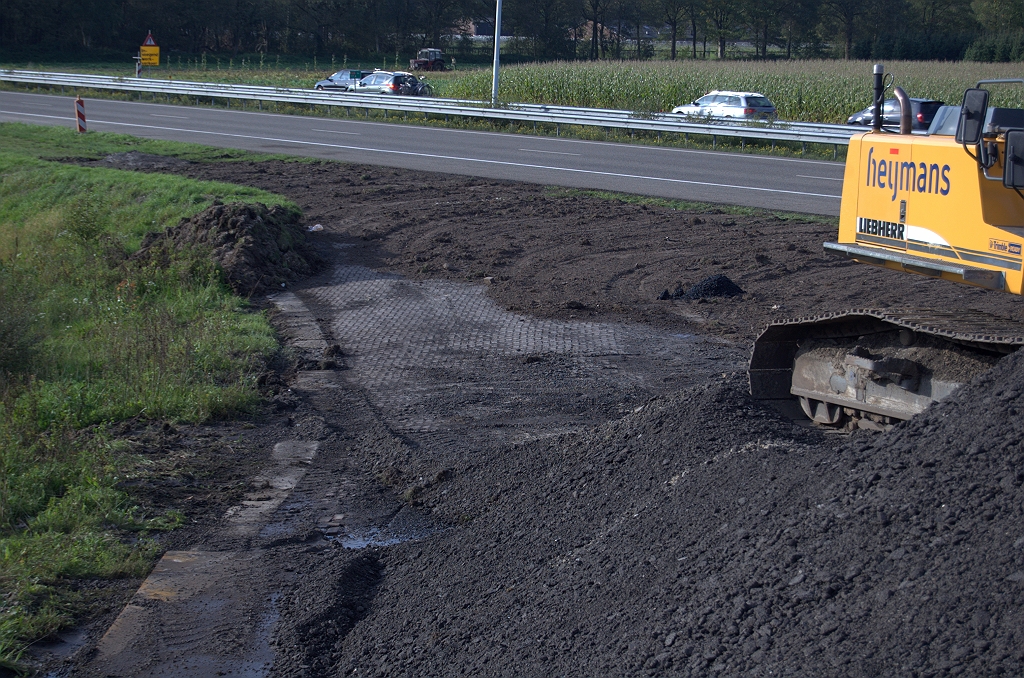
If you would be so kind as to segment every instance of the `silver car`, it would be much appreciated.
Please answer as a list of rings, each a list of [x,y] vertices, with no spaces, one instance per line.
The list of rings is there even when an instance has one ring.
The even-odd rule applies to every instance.
[[[354,88],[355,84],[363,77],[363,72],[356,70],[341,70],[331,75],[324,80],[318,81],[315,85],[315,90],[321,90],[348,91]]]
[[[775,119],[776,115],[776,108],[769,99],[760,93],[750,92],[720,91],[713,91],[691,103],[678,106],[672,109],[672,113],[698,117],[727,118],[735,118],[749,120]]]

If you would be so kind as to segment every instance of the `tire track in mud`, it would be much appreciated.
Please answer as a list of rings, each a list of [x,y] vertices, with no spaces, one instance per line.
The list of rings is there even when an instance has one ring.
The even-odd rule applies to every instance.
[[[271,455],[272,465],[252,479],[252,491],[225,515],[221,528],[204,543],[186,551],[167,551],[99,643],[88,669],[106,676],[166,676],[211,675],[232,670],[234,675],[264,676],[273,658],[268,644],[271,625],[277,620],[276,593],[267,581],[274,575],[266,569],[265,551],[252,543],[268,517],[277,511],[303,476],[317,453],[318,443],[287,440],[276,444]],[[266,591],[266,595],[251,596],[251,591]]]

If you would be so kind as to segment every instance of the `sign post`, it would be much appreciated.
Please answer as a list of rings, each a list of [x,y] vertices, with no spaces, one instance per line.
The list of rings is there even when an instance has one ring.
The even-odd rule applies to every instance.
[[[497,106],[498,101],[499,79],[500,45],[502,4],[502,0],[496,0],[495,28],[494,49],[492,75],[492,84],[491,103],[492,107]]]
[[[151,33],[152,32],[148,32],[147,36],[139,51],[139,69],[138,74],[141,74],[141,66],[151,67],[160,65],[160,49],[156,44]]]

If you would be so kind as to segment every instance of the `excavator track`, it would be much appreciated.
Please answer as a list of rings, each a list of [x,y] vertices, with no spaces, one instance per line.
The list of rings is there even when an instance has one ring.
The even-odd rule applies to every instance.
[[[797,402],[805,416],[822,425],[886,429],[898,421],[908,419],[991,367],[999,358],[1024,346],[1024,323],[976,311],[950,312],[926,309],[859,309],[788,320],[769,325],[755,341],[749,368],[750,392],[756,398],[776,404],[782,410],[794,413]]]

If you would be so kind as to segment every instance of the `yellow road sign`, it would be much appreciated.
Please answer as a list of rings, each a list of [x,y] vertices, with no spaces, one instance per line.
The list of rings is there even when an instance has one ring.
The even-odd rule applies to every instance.
[[[160,48],[157,46],[141,46],[140,48],[141,66],[159,66],[160,54]]]

